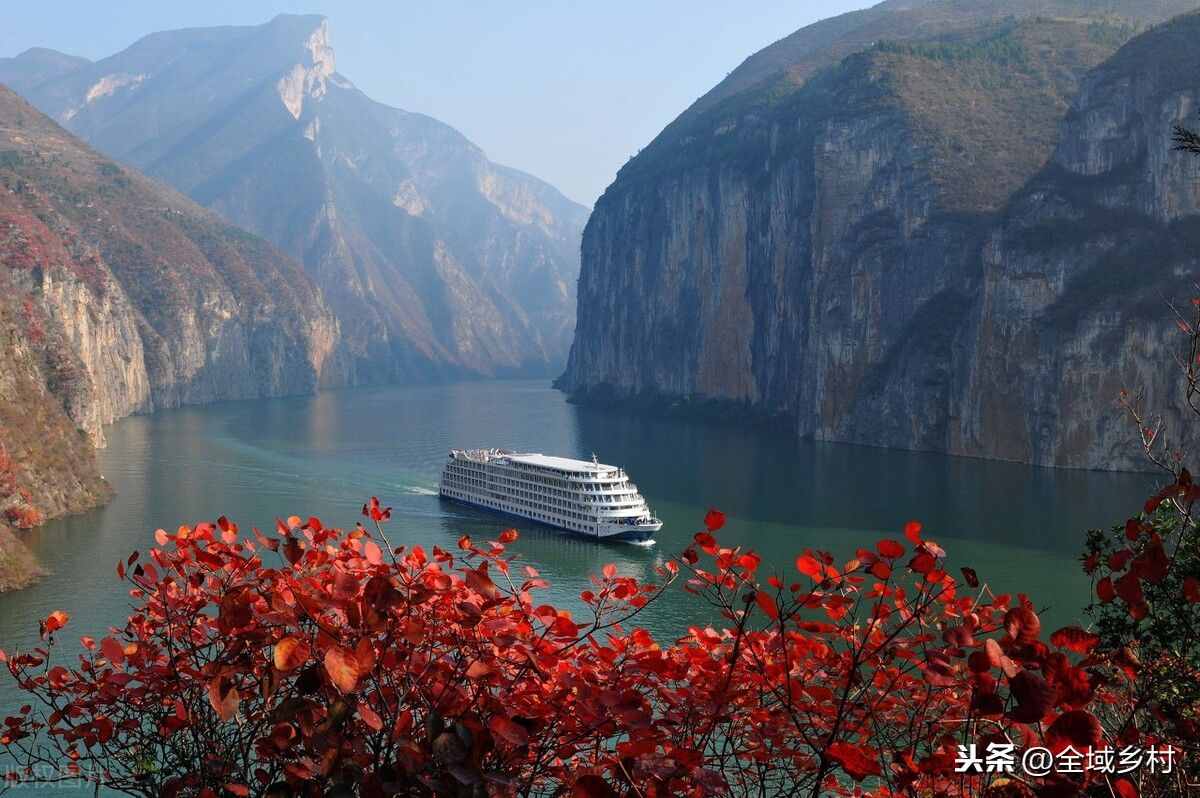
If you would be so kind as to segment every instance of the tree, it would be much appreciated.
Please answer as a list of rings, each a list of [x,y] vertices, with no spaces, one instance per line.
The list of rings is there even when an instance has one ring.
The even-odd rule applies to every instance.
[[[721,547],[715,537],[725,518],[712,510],[693,545],[662,567],[658,584],[643,584],[608,565],[581,596],[585,618],[536,600],[546,582],[508,550],[516,531],[481,545],[462,537],[455,552],[391,546],[382,530],[390,512],[373,499],[363,510],[374,524],[345,532],[294,516],[248,538],[228,519],[156,533],[157,545],[143,561],[136,552],[116,569],[129,584],[134,609],[123,627],[102,639],[82,638],[85,651],[72,666],[55,662],[55,647],[70,618],[60,610],[42,621],[43,646],[2,657],[31,703],[4,721],[0,742],[23,768],[13,778],[39,782],[83,774],[126,794],[179,796],[340,794],[424,796],[929,795],[1135,794],[1127,778],[1094,773],[1039,778],[955,771],[960,746],[1000,740],[1058,750],[1116,744],[1119,736],[1102,723],[1123,700],[1123,684],[1095,678],[1111,662],[1095,652],[1096,636],[1079,629],[1060,630],[1043,643],[1038,615],[1027,597],[994,596],[970,568],[958,580],[945,569],[945,552],[914,522],[905,527],[905,543],[889,538],[845,561],[815,550],[798,555],[793,576],[759,579],[760,559],[753,551]],[[680,578],[684,588],[721,611],[723,628],[697,626],[671,645],[658,642],[635,622]]]

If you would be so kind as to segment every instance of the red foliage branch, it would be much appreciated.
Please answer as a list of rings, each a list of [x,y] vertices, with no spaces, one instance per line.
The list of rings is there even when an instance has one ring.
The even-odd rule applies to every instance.
[[[1038,615],[1025,597],[993,596],[967,568],[961,585],[943,566],[945,553],[910,523],[907,545],[888,539],[842,563],[826,552],[805,551],[796,560],[797,577],[759,579],[760,557],[751,551],[721,547],[713,536],[725,518],[714,510],[692,546],[662,567],[658,584],[644,584],[608,565],[581,596],[582,617],[536,600],[546,581],[505,549],[518,535],[511,530],[482,546],[462,537],[457,552],[392,547],[382,531],[389,512],[374,499],[363,511],[376,525],[344,532],[295,517],[247,540],[228,519],[156,534],[158,547],[117,564],[135,605],[125,625],[98,641],[83,637],[85,652],[73,667],[51,663],[55,637],[68,618],[55,612],[41,624],[45,646],[5,657],[10,674],[33,699],[0,728],[0,744],[25,767],[28,781],[85,773],[134,795],[544,795],[601,796],[752,795],[1074,795],[1095,787],[1129,796],[1130,783],[1095,774],[1050,780],[954,772],[957,745],[993,739],[1083,750],[1129,737],[1101,723],[1122,699],[1120,683],[1104,683],[1091,635],[1079,629],[1060,630],[1045,644]],[[681,575],[687,589],[721,611],[725,628],[698,626],[667,646],[633,623]]]

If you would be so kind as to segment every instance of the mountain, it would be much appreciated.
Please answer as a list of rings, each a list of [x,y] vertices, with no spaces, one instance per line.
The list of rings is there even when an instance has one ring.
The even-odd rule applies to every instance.
[[[234,227],[174,191],[96,153],[7,88],[0,85],[0,394],[0,522],[29,527],[40,519],[82,510],[103,502],[111,492],[97,471],[93,448],[103,442],[102,425],[132,413],[218,400],[310,393],[321,383],[343,383],[350,368],[336,318],[300,265],[260,239]]]
[[[335,309],[351,352],[354,381],[425,379],[433,377],[556,373],[564,364],[574,326],[580,235],[588,212],[536,178],[490,162],[481,150],[455,130],[429,117],[392,108],[371,100],[336,71],[326,20],[316,16],[281,16],[262,26],[180,30],[149,35],[120,53],[43,80],[18,78],[13,86],[44,111],[103,152],[169,184],[238,225],[264,237],[302,262]],[[31,72],[25,56],[0,65],[0,77]]]
[[[14,57],[0,58],[0,81],[9,85],[36,86],[67,74],[90,63],[88,59],[67,54],[45,48],[31,48]]]
[[[1119,468],[1140,466],[1127,426],[1111,408],[1119,388],[1148,384],[1151,397],[1162,403],[1172,396],[1167,337],[1173,326],[1161,292],[1193,266],[1184,253],[1192,219],[1193,167],[1170,151],[1170,125],[1194,113],[1196,94],[1181,79],[1198,59],[1181,46],[1154,48],[1171,36],[1187,38],[1196,16],[1160,22],[1199,3],[939,1],[891,2],[806,28],[753,56],[631,159],[598,202],[584,234],[577,335],[560,385],[579,401],[636,402],[714,412],[747,412],[779,418],[804,437],[1068,466]],[[1117,218],[1140,233],[1131,243],[1111,238]],[[1131,276],[1151,254],[1159,261],[1141,284]]]

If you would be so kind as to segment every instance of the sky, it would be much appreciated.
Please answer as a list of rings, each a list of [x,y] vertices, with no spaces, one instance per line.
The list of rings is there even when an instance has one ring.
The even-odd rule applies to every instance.
[[[185,27],[260,24],[280,13],[318,13],[327,16],[339,71],[376,101],[429,115],[458,128],[497,162],[527,171],[553,184],[574,201],[590,206],[611,182],[619,168],[682,111],[755,51],[816,20],[875,4],[872,0],[754,0],[753,4],[707,0],[372,0],[113,0],[56,0],[51,7],[40,3],[10,4],[0,27],[0,56],[10,56],[37,45],[95,59],[118,52],[149,32]]]

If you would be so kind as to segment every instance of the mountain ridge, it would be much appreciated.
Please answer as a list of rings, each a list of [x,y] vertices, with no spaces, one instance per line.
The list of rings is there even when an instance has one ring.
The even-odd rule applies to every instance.
[[[210,401],[313,393],[320,383],[344,384],[347,366],[336,319],[299,265],[258,238],[236,228],[176,192],[98,154],[0,84],[0,322],[6,330],[0,356],[6,401],[0,412],[0,511],[19,527],[101,504],[112,493],[97,471],[93,448],[104,443],[103,425],[130,414]]]
[[[680,138],[670,128],[626,167],[598,203],[584,234],[578,331],[567,369],[557,383],[576,401],[642,403],[702,410],[721,407],[780,419],[804,437],[1072,467],[1136,468],[1145,466],[1110,406],[1118,388],[1145,385],[1166,414],[1178,420],[1166,374],[1155,373],[1147,346],[1112,333],[1112,314],[1083,312],[1070,330],[1053,324],[1067,306],[1087,305],[1079,276],[1065,289],[1065,274],[1088,274],[1088,236],[1106,248],[1108,239],[1076,221],[1105,208],[1072,200],[1075,210],[1031,226],[1044,242],[1085,242],[1056,263],[1010,254],[1013,266],[1005,268],[1006,219],[1050,212],[1019,209],[1021,199],[1047,178],[1056,188],[1096,178],[1069,165],[1079,160],[1113,180],[1104,201],[1141,220],[1149,211],[1128,197],[1155,196],[1166,207],[1188,207],[1187,164],[1169,161],[1170,124],[1187,118],[1196,92],[1173,84],[1164,95],[1152,91],[1153,80],[1116,80],[1107,91],[1114,99],[1102,118],[1137,145],[1109,139],[1100,123],[1072,123],[1097,113],[1094,86],[1108,64],[1137,66],[1122,47],[1146,48],[1149,73],[1184,72],[1194,58],[1173,48],[1174,63],[1146,44],[1196,24],[1191,13],[1145,30],[1112,18],[998,20],[908,41],[882,41],[819,70],[795,89],[723,107],[717,128]],[[1168,348],[1173,327],[1132,312],[1118,315],[1144,341]],[[1130,228],[1167,234],[1171,224],[1151,216]],[[1175,244],[1167,270],[1192,268]],[[1058,386],[1071,386],[1074,395],[1109,396],[1088,407]],[[1095,342],[1104,343],[1090,360],[1084,353]]]
[[[518,170],[491,163],[479,147],[445,123],[373,101],[337,72],[325,17],[281,15],[263,25],[164,32],[141,39],[123,51],[28,90],[34,103],[104,152],[162,179],[239,225],[270,240],[305,265],[337,312],[352,353],[353,382],[557,373],[566,358],[574,322],[579,239],[587,212],[548,184]]]

